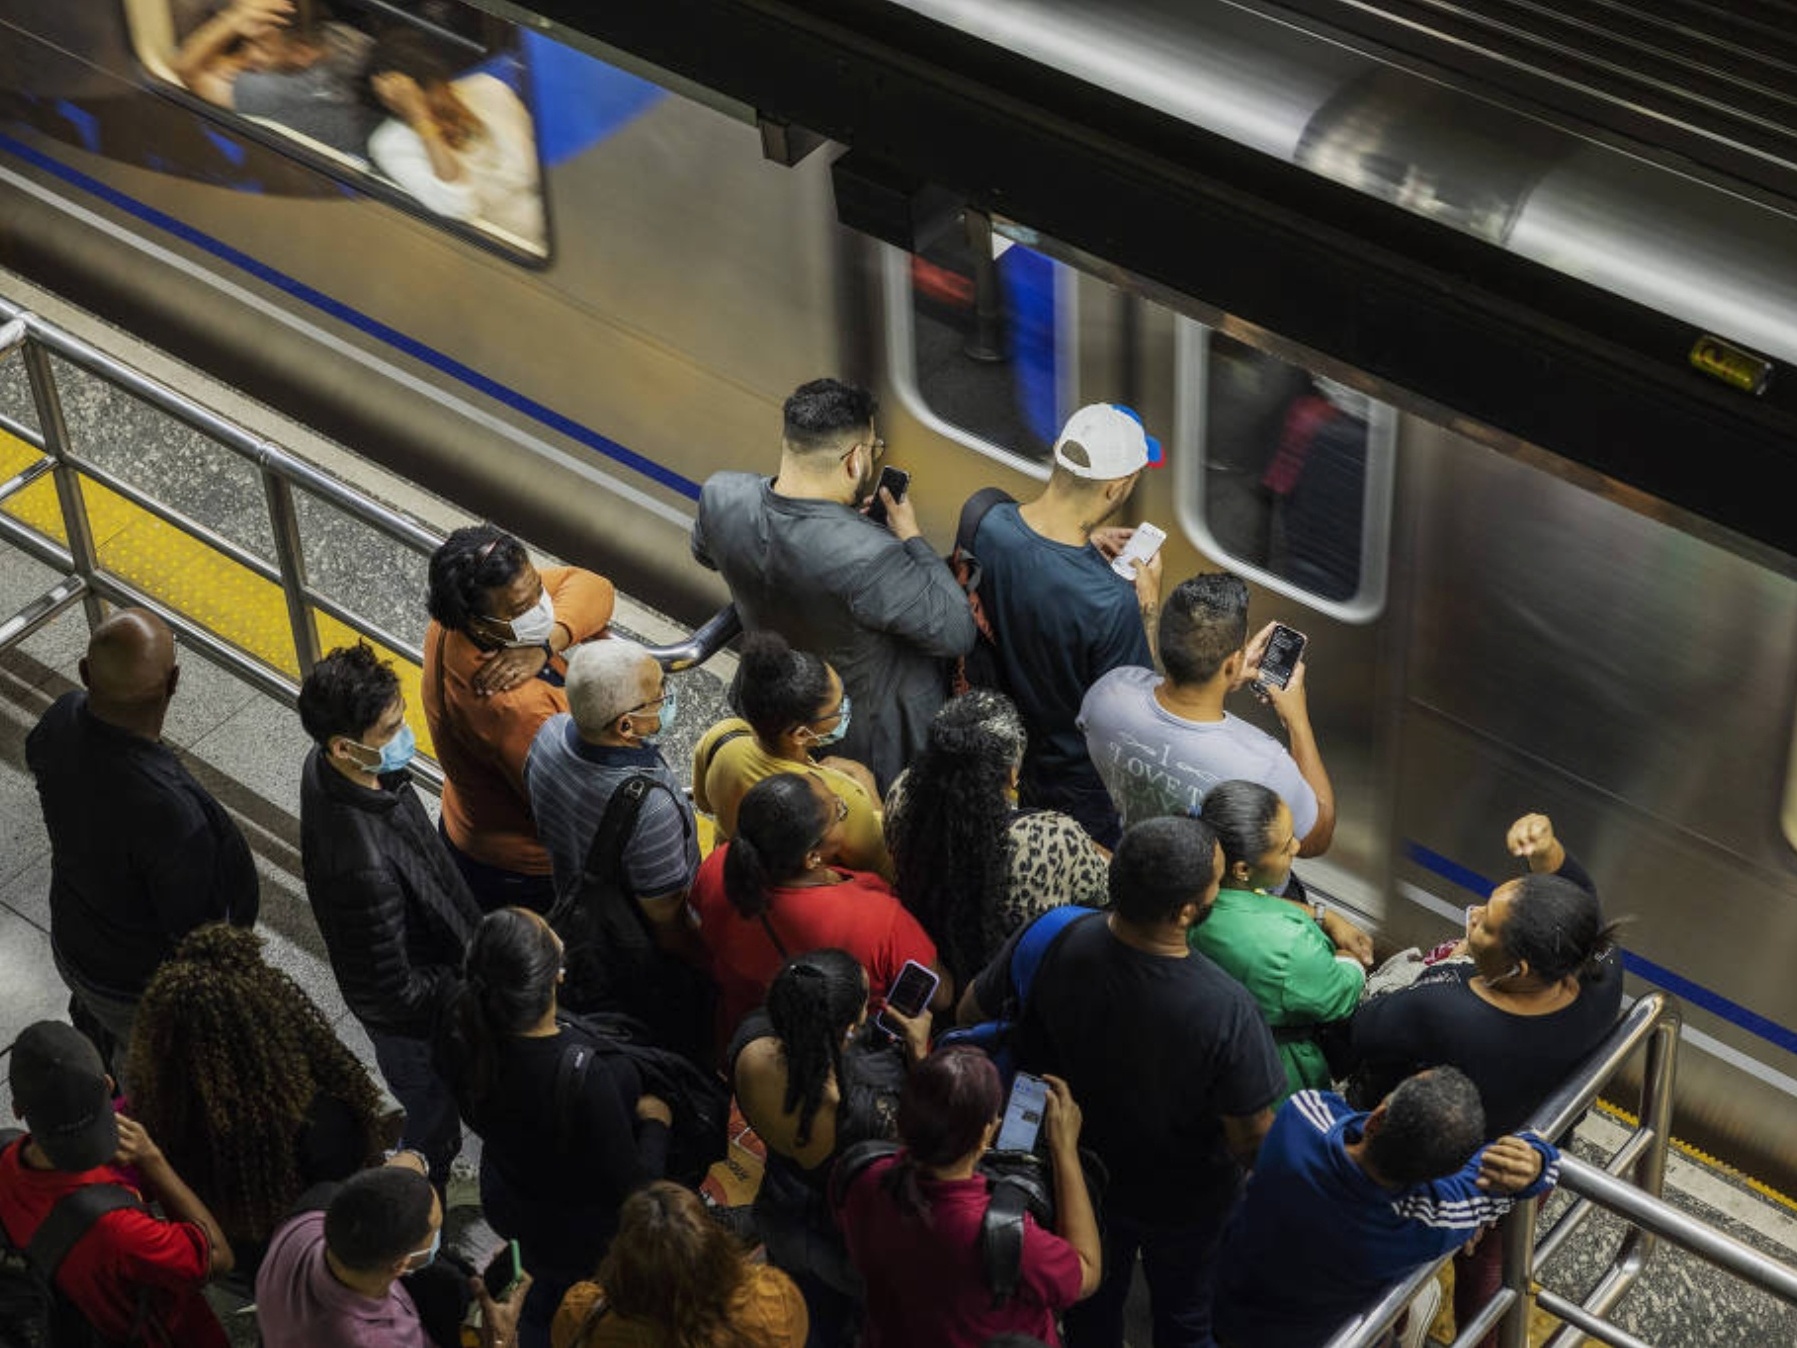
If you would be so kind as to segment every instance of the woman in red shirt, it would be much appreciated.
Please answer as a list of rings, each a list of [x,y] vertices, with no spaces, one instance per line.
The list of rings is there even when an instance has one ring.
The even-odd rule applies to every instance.
[[[720,1042],[727,1042],[744,1017],[762,1002],[776,972],[788,956],[829,947],[847,950],[867,971],[873,1004],[878,1006],[908,959],[940,971],[934,943],[878,876],[833,865],[841,845],[841,825],[849,809],[820,776],[808,773],[781,773],[758,782],[742,797],[734,839],[716,848],[700,867],[691,896],[721,996]],[[954,1003],[951,981],[942,977],[931,1009],[945,1010]]]

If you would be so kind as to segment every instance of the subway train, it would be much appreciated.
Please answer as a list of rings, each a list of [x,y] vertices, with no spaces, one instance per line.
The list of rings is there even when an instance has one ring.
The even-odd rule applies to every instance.
[[[1687,1001],[1677,1134],[1777,1188],[1797,1190],[1797,858],[1797,566],[1788,550],[1744,538],[1666,500],[1377,378],[1005,216],[951,210],[909,253],[841,224],[827,145],[810,153],[729,97],[456,4],[336,0],[330,20],[352,47],[389,22],[425,26],[458,70],[499,74],[531,112],[547,228],[540,239],[430,213],[366,158],[194,96],[173,77],[173,56],[207,8],[185,0],[0,0],[0,260],[426,485],[694,623],[728,599],[686,544],[699,486],[712,471],[773,467],[782,398],[803,379],[836,372],[877,388],[889,460],[909,470],[924,529],[946,551],[960,503],[980,485],[1037,491],[1059,419],[1089,400],[1128,402],[1162,444],[1128,511],[1166,529],[1166,583],[1201,569],[1233,568],[1254,586],[1256,623],[1277,618],[1307,634],[1311,710],[1341,808],[1333,848],[1304,869],[1310,885],[1366,915],[1393,947],[1436,942],[1513,866],[1501,843],[1514,816],[1543,810],[1625,918],[1631,990],[1663,986]],[[1242,145],[1693,324],[1770,363],[1797,360],[1797,220],[1762,193],[1736,192],[1234,4],[911,3],[906,8],[1073,73],[1131,70],[1133,96]]]

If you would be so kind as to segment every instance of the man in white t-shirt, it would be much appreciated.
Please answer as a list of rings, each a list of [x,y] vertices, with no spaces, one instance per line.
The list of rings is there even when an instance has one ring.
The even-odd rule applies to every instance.
[[[1246,642],[1249,589],[1231,573],[1204,573],[1182,582],[1167,600],[1160,620],[1158,648],[1166,677],[1138,665],[1119,668],[1100,678],[1086,694],[1078,720],[1092,758],[1127,828],[1149,817],[1199,814],[1204,796],[1215,783],[1236,778],[1258,782],[1277,792],[1291,810],[1302,856],[1320,856],[1332,840],[1335,818],[1333,793],[1308,715],[1304,663],[1301,659],[1286,687],[1262,689],[1286,731],[1290,747],[1224,709],[1226,695],[1254,681],[1273,624]]]

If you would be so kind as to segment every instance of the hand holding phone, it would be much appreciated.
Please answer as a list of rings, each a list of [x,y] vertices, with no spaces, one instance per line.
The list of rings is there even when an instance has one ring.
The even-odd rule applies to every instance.
[[[1165,531],[1152,524],[1144,522],[1137,525],[1123,548],[1111,562],[1112,570],[1126,580],[1135,581],[1137,562],[1145,563],[1154,557],[1166,537]]]
[[[1307,638],[1303,633],[1279,623],[1275,623],[1261,657],[1255,681],[1256,691],[1264,696],[1264,690],[1270,688],[1284,689],[1288,686],[1307,645]]]
[[[1047,1108],[1049,1085],[1043,1078],[1019,1071],[1014,1078],[999,1132],[994,1143],[995,1150],[1032,1151],[1036,1147]]]
[[[523,1278],[520,1246],[516,1239],[506,1241],[495,1254],[482,1271],[481,1278],[489,1296],[496,1302],[506,1302]]]
[[[906,1033],[904,1027],[886,1014],[886,1007],[891,1007],[908,1017],[916,1017],[922,1014],[934,995],[939,982],[939,976],[928,967],[913,960],[907,960],[888,991],[886,1005],[876,1017],[876,1023],[894,1038],[903,1039]]]
[[[866,509],[866,517],[874,523],[885,525],[888,521],[887,507],[881,496],[881,490],[888,491],[895,502],[903,500],[906,495],[911,477],[908,471],[889,465],[883,465]]]

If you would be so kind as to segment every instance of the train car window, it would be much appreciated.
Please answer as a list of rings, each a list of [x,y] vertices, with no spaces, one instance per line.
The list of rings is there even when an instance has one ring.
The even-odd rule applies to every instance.
[[[1200,547],[1257,581],[1349,621],[1368,621],[1384,604],[1396,414],[1389,405],[1213,330],[1181,323],[1175,465],[1182,522]]]
[[[125,0],[128,25],[139,63],[164,92],[186,96],[214,117],[256,131],[256,138],[315,168],[524,260],[546,259],[549,243],[531,65],[534,36],[456,0]],[[226,179],[244,190],[282,191],[287,184],[269,182],[230,140],[198,137],[186,166],[159,149],[157,168]]]
[[[894,384],[909,410],[933,430],[983,453],[1045,473],[1059,424],[1075,405],[1075,288],[1072,270],[1028,246],[993,234],[983,217],[971,213],[917,255],[887,249],[885,278],[889,357]]]

